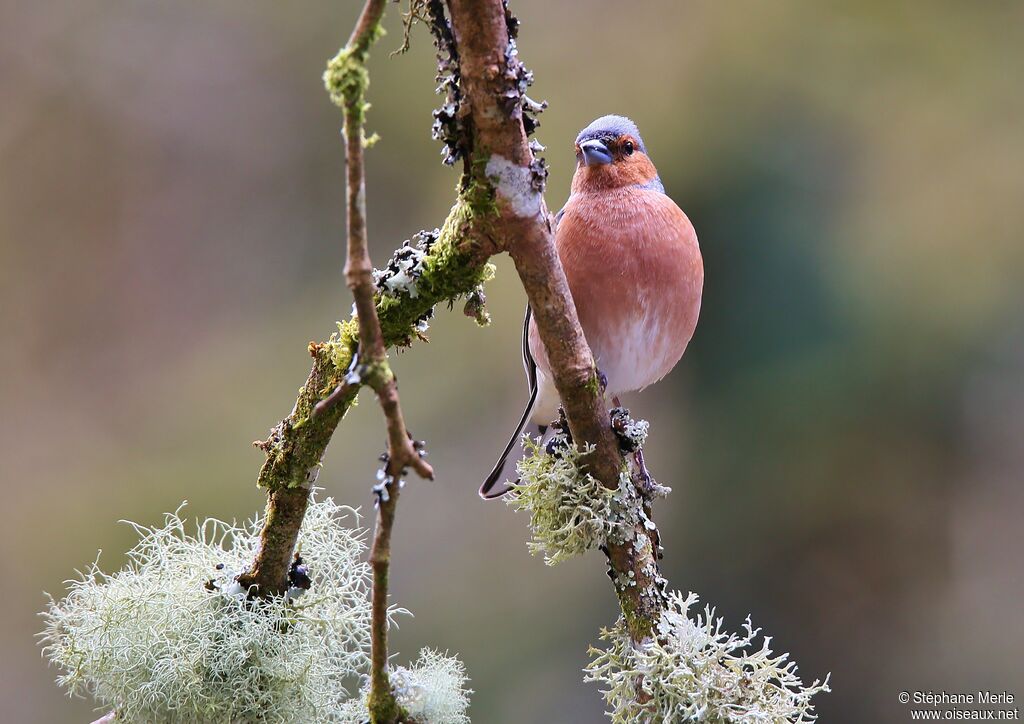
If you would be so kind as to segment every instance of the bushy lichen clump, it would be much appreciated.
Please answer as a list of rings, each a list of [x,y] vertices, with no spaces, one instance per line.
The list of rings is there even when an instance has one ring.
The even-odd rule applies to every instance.
[[[637,645],[631,639],[621,618],[612,629],[602,629],[601,638],[609,643],[605,649],[590,648],[594,658],[585,670],[586,680],[600,683],[610,709],[607,714],[615,724],[691,721],[712,724],[779,724],[817,721],[811,699],[816,694],[829,691],[828,679],[805,686],[797,675],[797,668],[786,653],[775,655],[769,647],[770,638],[764,637],[759,647],[754,643],[760,631],[753,628],[748,617],[742,634],[731,634],[723,630],[722,621],[709,606],[691,619],[687,612],[699,599],[693,592],[685,597],[674,591],[656,627],[656,639]],[[645,697],[637,696],[637,686],[642,687]]]
[[[642,507],[636,501],[636,490],[626,470],[622,471],[618,489],[609,489],[581,469],[581,458],[591,451],[592,446],[581,452],[559,434],[543,448],[527,435],[522,442],[527,454],[517,465],[519,480],[505,500],[513,508],[530,512],[532,539],[528,544],[532,553],[544,553],[547,565],[553,565],[603,545],[611,538],[623,535],[634,521],[630,518],[642,513]]]
[[[389,675],[398,703],[414,721],[429,724],[469,724],[470,720],[466,712],[472,690],[466,687],[468,680],[464,664],[457,658],[426,648],[421,650],[418,661],[410,667],[396,667]],[[368,691],[364,689],[362,698],[349,701],[340,717],[341,721],[353,724],[361,724],[367,720],[367,702]]]
[[[70,585],[68,595],[45,610],[44,653],[62,672],[58,681],[73,694],[91,694],[100,704],[117,709],[118,720],[141,722],[192,721],[200,722],[253,721],[282,722],[335,720],[349,694],[344,685],[368,666],[370,625],[369,566],[361,560],[366,545],[354,511],[327,500],[311,503],[298,540],[313,585],[300,599],[279,598],[263,601],[248,600],[233,577],[252,562],[262,521],[240,526],[207,519],[191,535],[178,513],[168,515],[163,527],[137,528],[141,540],[130,552],[127,567],[112,576],[102,573],[95,564]]]

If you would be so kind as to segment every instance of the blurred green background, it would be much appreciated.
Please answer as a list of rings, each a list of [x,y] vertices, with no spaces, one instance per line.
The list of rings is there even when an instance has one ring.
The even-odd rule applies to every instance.
[[[823,722],[907,721],[901,690],[1008,689],[1023,697],[1024,329],[1024,90],[1024,4],[1009,2],[516,2],[523,58],[537,75],[533,96],[551,101],[539,133],[552,168],[547,200],[556,210],[568,195],[574,133],[599,114],[627,113],[638,122],[667,188],[697,227],[707,268],[703,315],[687,356],[667,380],[627,402],[654,425],[646,459],[674,494],[656,510],[666,544],[665,572],[675,587],[700,592],[736,629],[748,611],[811,680],[832,671],[834,693],[818,700]],[[309,367],[306,342],[327,336],[351,304],[342,282],[343,162],[339,115],[321,88],[321,69],[349,32],[358,7],[352,2],[236,2],[172,3],[62,0],[0,4],[0,472],[2,476],[0,674],[4,722],[88,722],[93,705],[63,698],[33,639],[45,597],[102,549],[105,567],[116,568],[135,537],[118,519],[152,523],[187,498],[192,515],[245,518],[264,504],[253,482],[263,456],[249,445],[288,411]],[[506,256],[487,291],[495,324],[482,331],[458,313],[439,313],[429,343],[394,357],[409,426],[428,441],[438,481],[408,486],[395,538],[394,598],[416,614],[394,637],[403,662],[427,644],[459,652],[472,678],[475,722],[600,722],[603,704],[595,687],[580,682],[588,645],[617,612],[599,554],[549,569],[526,552],[526,519],[475,494],[526,398],[517,348],[524,296]],[[368,155],[369,224],[376,261],[418,229],[440,224],[452,200],[456,173],[443,167],[429,133],[434,67],[430,38],[419,27],[408,56],[388,58],[400,41],[397,7],[391,6],[387,36],[373,58],[369,128],[384,138]],[[320,482],[338,500],[368,508],[384,428],[366,396],[331,445]]]

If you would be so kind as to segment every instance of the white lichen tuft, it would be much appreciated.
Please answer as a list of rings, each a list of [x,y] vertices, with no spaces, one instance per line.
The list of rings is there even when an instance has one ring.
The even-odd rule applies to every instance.
[[[713,724],[779,724],[817,721],[811,697],[829,690],[828,679],[805,686],[798,676],[796,664],[788,660],[788,654],[774,654],[769,647],[770,637],[764,637],[759,646],[755,642],[761,630],[753,628],[748,617],[742,634],[731,634],[723,630],[722,621],[709,606],[692,618],[686,614],[699,598],[691,592],[687,598],[674,591],[656,628],[656,640],[635,646],[621,618],[612,629],[602,629],[601,638],[609,643],[605,649],[589,649],[594,658],[585,669],[586,681],[599,682],[610,709],[607,714],[615,724],[689,721]],[[638,685],[646,696],[638,696]]]
[[[416,283],[422,272],[422,263],[427,253],[407,243],[397,250],[385,269],[373,271],[373,280],[378,289],[383,293],[393,296],[407,295],[411,298],[416,298],[418,294]]]
[[[368,711],[367,700],[365,696],[350,699],[343,703],[332,720],[340,724],[370,724],[370,717]]]
[[[466,712],[472,690],[467,687],[468,679],[464,664],[457,658],[425,647],[420,653],[419,658],[411,667],[397,667],[390,672],[390,680],[398,703],[414,721],[420,724],[469,724],[470,720]],[[361,724],[368,720],[368,688],[364,687],[361,696],[346,703],[338,719],[347,724]]]
[[[107,576],[94,564],[70,585],[65,599],[51,602],[45,612],[44,653],[62,672],[57,680],[72,694],[93,696],[99,704],[116,709],[119,722],[338,721],[349,694],[345,686],[368,667],[370,622],[369,567],[361,558],[367,546],[355,511],[327,500],[311,503],[298,540],[312,587],[299,599],[285,597],[264,601],[249,600],[233,578],[253,560],[259,541],[260,519],[241,526],[208,519],[189,534],[179,512],[168,515],[162,528],[135,526],[141,541],[128,553],[129,562],[120,572]]]
[[[643,448],[649,433],[649,422],[641,419],[632,419],[627,408],[615,407],[610,412],[611,425],[618,438],[623,449],[627,451],[635,451]]]
[[[411,239],[405,241],[393,254],[387,265],[382,269],[373,269],[373,280],[380,293],[386,296],[416,298],[419,294],[417,283],[423,274],[425,261],[440,234],[439,229],[420,231]]]
[[[485,167],[485,175],[494,182],[499,197],[505,200],[514,215],[525,218],[533,218],[540,213],[543,196],[534,185],[534,175],[529,167],[520,166],[497,154],[492,154]]]
[[[456,657],[425,648],[420,653],[418,660],[411,668],[397,667],[391,675],[391,680],[398,702],[415,721],[427,724],[468,724],[470,720],[466,713],[472,691],[466,687],[468,680],[464,664]]]
[[[513,487],[505,501],[519,511],[529,511],[532,539],[528,544],[533,554],[544,553],[546,564],[553,565],[603,545],[610,538],[622,535],[638,513],[642,515],[641,507],[636,501],[636,491],[626,471],[621,475],[618,490],[609,489],[581,469],[580,458],[593,448],[580,452],[575,446],[554,438],[543,450],[537,441],[525,435],[522,445],[528,454],[516,465],[520,479]]]

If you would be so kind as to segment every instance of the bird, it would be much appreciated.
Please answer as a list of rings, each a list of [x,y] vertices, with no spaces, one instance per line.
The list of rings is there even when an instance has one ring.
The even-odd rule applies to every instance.
[[[695,331],[700,310],[704,278],[703,262],[694,226],[677,204],[669,197],[635,123],[625,116],[606,114],[579,131],[574,143],[576,165],[568,200],[555,217],[554,241],[586,340],[592,352],[603,385],[617,407],[619,394],[640,390],[664,378],[681,359]],[[530,392],[529,401],[514,433],[478,493],[485,499],[501,497],[511,489],[493,490],[512,450],[531,419],[542,436],[560,406],[547,356],[528,305],[522,336],[522,355]]]

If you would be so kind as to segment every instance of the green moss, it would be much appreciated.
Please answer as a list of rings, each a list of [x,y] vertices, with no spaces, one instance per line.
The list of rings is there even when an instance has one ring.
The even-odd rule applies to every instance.
[[[625,589],[617,588],[623,624],[633,641],[641,641],[650,637],[653,633],[657,622],[655,618],[644,610],[636,596],[629,595]]]
[[[354,317],[346,321],[337,323],[338,330],[325,343],[311,343],[310,351],[315,360],[326,368],[332,368],[335,374],[328,376],[322,389],[320,397],[326,396],[341,382],[344,374],[349,368],[358,345],[358,320]]]
[[[470,293],[478,286],[494,278],[495,266],[480,261],[463,242],[472,228],[479,222],[479,214],[464,196],[456,202],[429,253],[423,260],[422,274],[417,280],[417,296],[379,296],[377,309],[385,342],[388,346],[409,344],[413,337],[416,322],[440,302],[453,300]]]
[[[370,720],[373,724],[405,721],[408,717],[407,712],[398,704],[393,695],[391,696],[375,697],[371,694],[368,705]]]
[[[345,110],[347,114],[353,114],[357,123],[361,126],[369,106],[364,99],[369,83],[369,75],[365,66],[369,47],[385,33],[379,22],[371,30],[362,43],[340,49],[338,54],[329,60],[323,76],[323,80],[332,102]]]
[[[461,183],[462,191],[459,197],[465,201],[473,215],[479,217],[496,217],[498,213],[497,194],[495,186],[487,176],[485,170],[488,158],[477,157],[473,162],[470,173],[464,177]]]
[[[342,108],[354,103],[362,98],[369,84],[369,76],[367,71],[355,49],[346,47],[339,50],[338,54],[329,60],[323,76],[324,83],[332,102]]]

